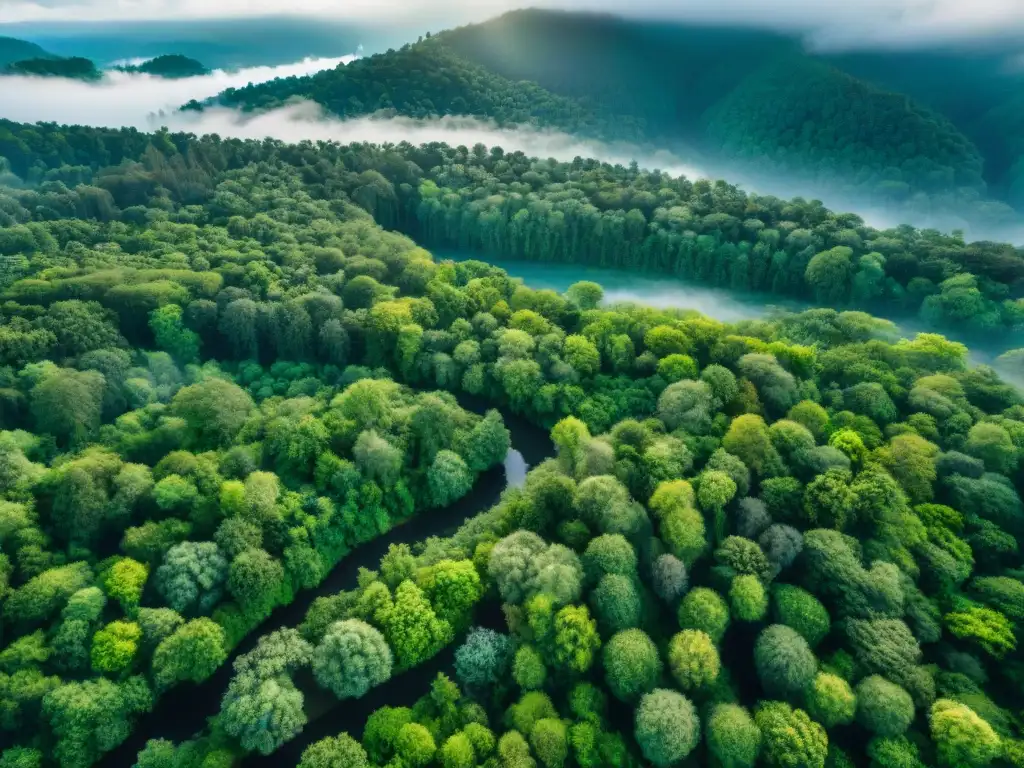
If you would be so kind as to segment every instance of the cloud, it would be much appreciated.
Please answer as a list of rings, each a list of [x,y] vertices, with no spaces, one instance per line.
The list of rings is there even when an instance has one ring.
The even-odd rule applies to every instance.
[[[290,14],[384,23],[420,19],[425,28],[479,20],[514,8],[527,6],[608,12],[628,16],[758,26],[804,33],[812,43],[825,47],[872,46],[902,46],[916,43],[957,41],[987,36],[1010,37],[1024,30],[1024,4],[1017,0],[863,0],[845,3],[815,0],[637,0],[628,4],[619,0],[383,0],[291,0],[285,10]],[[0,22],[158,19],[181,20],[281,14],[282,4],[275,0],[41,0],[4,0],[0,5]]]
[[[231,87],[239,87],[280,77],[300,76],[343,65],[356,57],[352,55],[334,59],[309,59],[291,64],[272,67],[253,67],[231,72],[217,70],[208,75],[177,79],[165,79],[143,74],[108,72],[101,81],[94,83],[58,78],[0,77],[0,117],[20,122],[53,122],[114,127],[131,126],[143,129],[152,128],[161,113],[171,113],[191,99],[203,100]]]

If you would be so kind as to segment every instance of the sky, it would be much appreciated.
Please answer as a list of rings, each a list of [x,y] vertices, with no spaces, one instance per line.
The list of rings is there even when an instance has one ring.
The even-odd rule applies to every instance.
[[[501,0],[288,0],[165,0],[0,0],[0,22],[39,21],[190,19],[281,14],[324,16],[367,23],[422,19],[425,28],[436,27],[439,20],[450,25],[452,18],[462,22],[477,21],[513,8],[531,5],[578,10],[605,11],[640,17],[738,23],[799,31],[821,47],[902,46],[927,43],[957,41],[994,35],[1005,36],[1024,33],[1024,3],[1019,0],[657,0]]]

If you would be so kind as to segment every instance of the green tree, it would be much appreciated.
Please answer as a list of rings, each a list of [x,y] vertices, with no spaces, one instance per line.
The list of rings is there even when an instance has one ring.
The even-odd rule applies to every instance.
[[[793,709],[787,704],[775,701],[768,701],[759,705],[755,713],[755,723],[761,732],[763,749],[762,754],[768,765],[784,768],[792,767],[805,768],[824,768],[828,749],[828,739],[824,728],[810,719],[803,710]]]
[[[313,673],[319,685],[330,690],[340,699],[362,697],[372,688],[385,682],[390,678],[392,667],[392,652],[382,634],[373,627],[357,619],[349,619],[332,624],[313,653],[312,662]]]
[[[1001,753],[1001,739],[988,723],[967,706],[949,699],[940,699],[932,705],[929,717],[931,737],[936,746],[939,763],[950,768],[975,768],[987,765]]]
[[[207,618],[199,618],[186,623],[171,634],[156,647],[152,662],[153,676],[158,689],[165,689],[180,681],[201,682],[214,673],[227,657],[225,632],[219,625]]]
[[[715,705],[711,711],[706,724],[706,741],[710,752],[723,768],[753,768],[758,758],[761,748],[761,731],[746,709],[736,704],[723,703]]]
[[[846,681],[834,674],[819,672],[806,692],[807,709],[812,718],[828,728],[852,722],[857,709],[858,699]]]
[[[662,670],[662,663],[656,647],[647,634],[638,629],[628,629],[613,635],[605,646],[603,653],[603,659],[606,681],[611,691],[616,697],[625,701],[633,701],[656,686]]]
[[[699,630],[683,630],[675,635],[670,641],[667,654],[669,670],[684,691],[693,692],[713,686],[718,678],[721,666],[718,651],[711,637]]]
[[[636,711],[635,736],[646,759],[656,766],[670,766],[680,762],[695,749],[700,739],[700,721],[695,707],[687,698],[675,691],[663,689],[657,689],[644,695]]]
[[[757,672],[763,686],[769,694],[795,697],[802,693],[813,680],[817,670],[817,661],[804,638],[794,630],[784,625],[771,625],[760,633],[755,644],[754,653]]]

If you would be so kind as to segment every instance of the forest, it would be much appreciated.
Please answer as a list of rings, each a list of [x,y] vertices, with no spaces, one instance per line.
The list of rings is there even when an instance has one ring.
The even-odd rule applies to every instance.
[[[318,180],[325,188],[341,190],[386,228],[399,230],[425,245],[473,250],[486,257],[596,265],[667,274],[717,286],[806,299],[822,305],[893,313],[917,318],[938,330],[953,328],[987,339],[1002,337],[1011,343],[1024,328],[1024,252],[1008,243],[966,241],[963,236],[903,226],[887,230],[870,228],[857,215],[830,211],[816,200],[755,195],[723,181],[692,180],[634,167],[616,167],[590,160],[562,163],[503,152],[500,148],[397,145],[378,149],[305,144],[287,151],[310,156],[300,162],[315,166],[314,156],[344,163],[346,170]],[[103,218],[144,201],[149,193],[162,186],[191,204],[210,198],[211,169],[248,163],[259,145],[163,133],[158,140],[172,154],[146,156],[150,138],[138,131],[77,128],[54,130],[0,121],[0,148],[11,172],[40,186],[47,198],[27,214],[0,213],[0,222],[13,225],[84,210]],[[0,254],[19,247],[24,229],[12,229],[0,236]],[[77,200],[67,197],[67,185],[84,184]]]
[[[784,183],[815,196],[829,195],[861,205],[881,207],[897,216],[933,220],[953,217],[983,232],[1016,232],[1022,199],[1020,126],[1024,120],[1017,79],[997,53],[924,51],[899,54],[873,51],[844,54],[810,53],[799,38],[768,31],[635,21],[581,13],[523,10],[479,24],[451,30],[335,70],[303,78],[289,78],[227,91],[210,102],[250,110],[272,109],[294,98],[312,99],[340,117],[399,114],[422,118],[441,115],[472,115],[502,123],[525,123],[607,140],[626,140],[645,146],[674,149],[684,158],[712,165],[717,173],[761,183]]]
[[[334,145],[0,123],[8,186],[0,188],[0,604],[0,768],[89,768],[146,726],[138,768],[226,768],[237,765],[543,768],[654,766],[965,768],[1024,766],[1021,538],[1024,534],[1024,395],[939,332],[901,339],[891,323],[854,308],[896,299],[937,325],[971,323],[985,334],[1019,332],[1021,257],[1015,248],[905,227],[883,232],[810,201],[751,196],[734,187],[588,161],[561,164],[483,147]],[[827,307],[729,325],[688,311],[604,303],[600,285],[579,281],[563,294],[530,289],[484,261],[437,261],[421,246],[441,243],[534,259],[570,258],[813,297]],[[350,588],[316,599],[296,623],[263,633],[262,626],[367,543],[457,502],[508,453],[510,418],[525,419],[550,432],[550,457],[453,533],[393,547]],[[215,697],[219,709],[199,733],[177,740],[144,716],[177,690]],[[442,668],[406,705],[384,701],[360,721],[342,713],[434,663]]]

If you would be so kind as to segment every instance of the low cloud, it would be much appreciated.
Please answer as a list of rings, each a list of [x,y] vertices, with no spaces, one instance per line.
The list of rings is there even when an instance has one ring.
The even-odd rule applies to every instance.
[[[91,83],[68,79],[12,76],[0,77],[0,117],[21,122],[53,122],[114,127],[130,126],[145,129],[160,121],[159,114],[169,114],[191,99],[202,100],[216,95],[227,88],[235,88],[276,78],[306,75],[345,64],[354,59],[355,55],[332,59],[310,59],[282,66],[247,68],[232,72],[217,70],[208,75],[177,79],[166,79],[144,74],[110,71],[99,82]]]
[[[822,47],[902,47],[928,43],[958,42],[983,37],[1002,37],[1011,40],[1024,29],[1024,4],[1016,0],[859,0],[845,4],[812,0],[637,0],[628,4],[618,0],[448,0],[348,0],[344,4],[331,0],[292,0],[285,9],[277,0],[121,0],[5,0],[0,6],[0,22],[166,19],[177,21],[242,16],[249,17],[285,13],[382,24],[419,21],[425,29],[483,20],[498,13],[531,5],[558,9],[606,12],[627,16],[697,22],[738,24],[805,33],[811,42]]]

